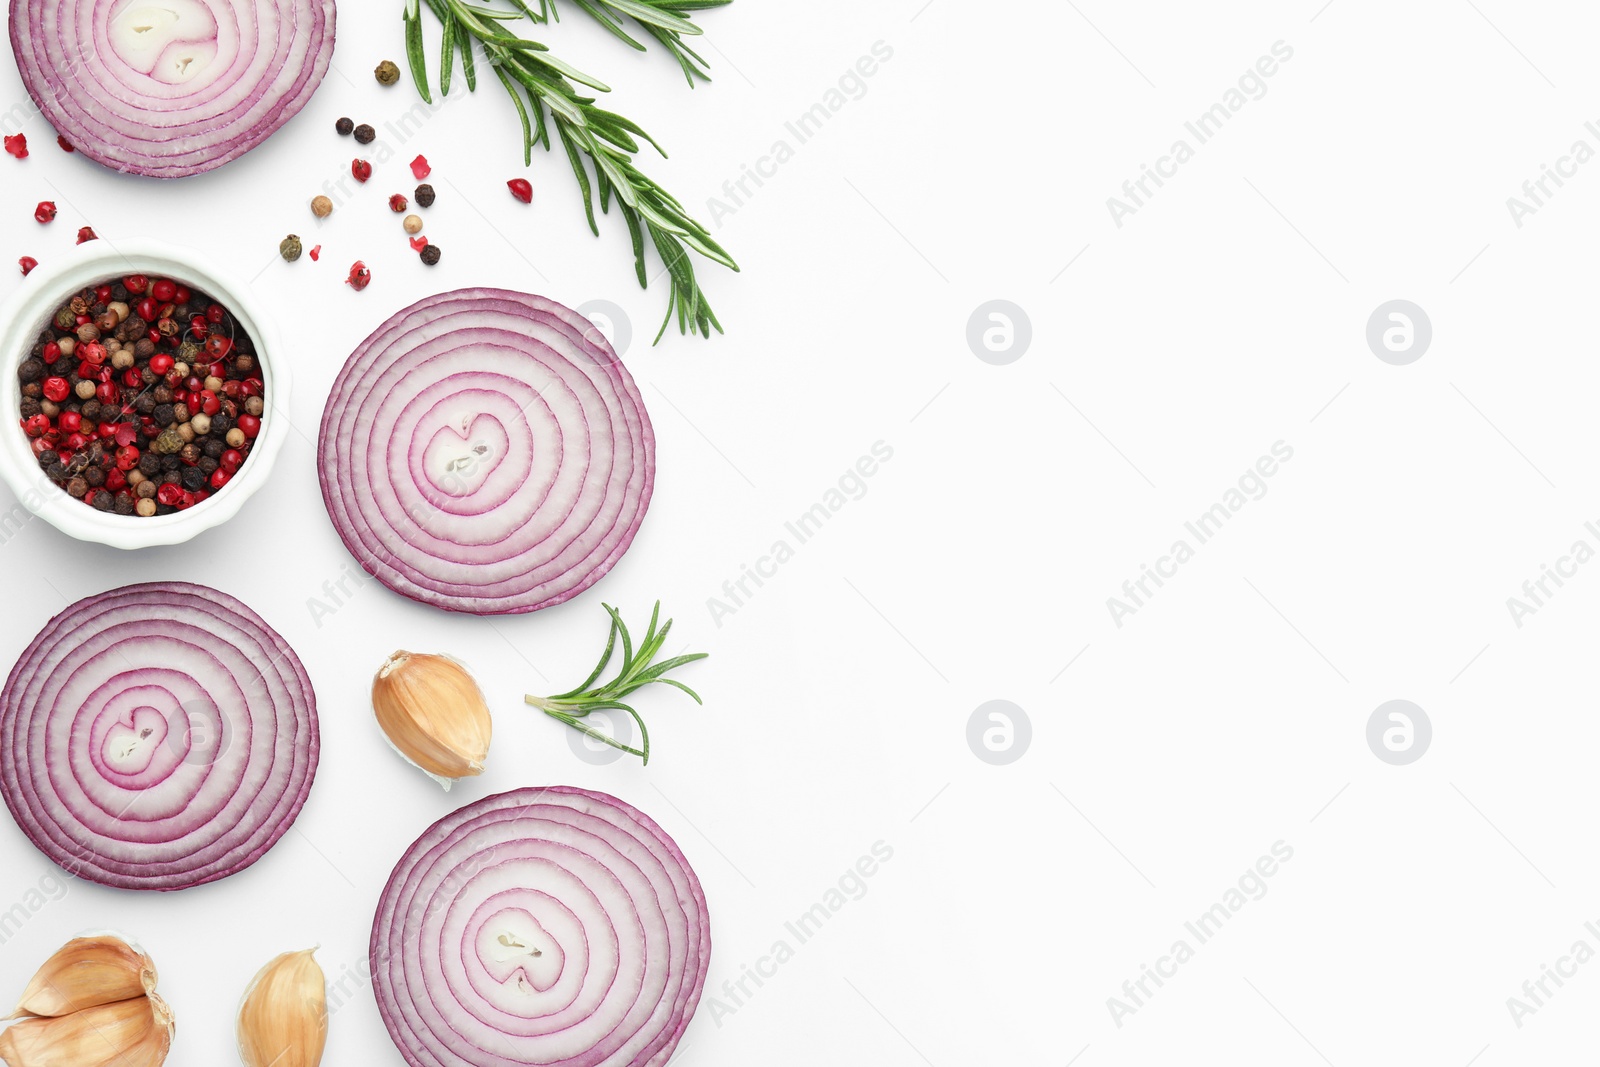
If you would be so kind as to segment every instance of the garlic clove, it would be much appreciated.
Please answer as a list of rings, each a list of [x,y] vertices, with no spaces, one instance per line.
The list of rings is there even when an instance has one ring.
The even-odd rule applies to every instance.
[[[28,1019],[14,1024],[0,1033],[0,1061],[10,1067],[159,1067],[166,1060],[175,1028],[170,1011],[159,997],[142,995],[135,998],[86,1008],[61,1017]]]
[[[453,780],[482,774],[492,738],[492,719],[480,687],[463,666],[446,656],[396,651],[373,678],[372,698],[375,715],[390,743],[404,758],[440,782],[448,790]]]
[[[32,979],[22,997],[14,1017],[32,1016],[57,1017],[86,1009],[142,996],[156,988],[157,975],[154,963],[142,950],[113,934],[77,938],[67,943],[46,961]]]
[[[260,970],[245,993],[238,1017],[237,1033],[240,1055],[246,1067],[319,1067],[328,1031],[325,974],[314,959],[314,950],[281,954]]]

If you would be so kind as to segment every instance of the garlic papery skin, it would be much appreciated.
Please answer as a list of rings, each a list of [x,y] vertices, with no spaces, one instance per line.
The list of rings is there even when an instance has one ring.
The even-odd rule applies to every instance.
[[[255,977],[243,997],[236,1029],[240,1056],[246,1067],[319,1067],[328,1032],[325,977],[311,950],[281,954],[265,966]]]
[[[373,678],[372,699],[376,719],[395,751],[448,789],[456,779],[482,774],[492,738],[492,719],[480,687],[463,666],[447,656],[396,651]]]
[[[16,1010],[15,1016],[59,1017],[89,1008],[143,996],[155,989],[157,982],[155,965],[148,955],[122,938],[110,934],[75,938],[62,947],[43,964],[30,982]]]
[[[10,1067],[159,1067],[166,1060],[175,1029],[171,1014],[162,1000],[153,994],[79,1010],[61,1017],[26,1019],[0,1032],[0,1061]]]

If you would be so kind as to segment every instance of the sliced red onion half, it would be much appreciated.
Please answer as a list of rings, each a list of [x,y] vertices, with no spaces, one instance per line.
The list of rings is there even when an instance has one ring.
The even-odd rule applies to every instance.
[[[565,1067],[658,1067],[670,1058],[697,1007],[710,965],[709,917],[701,885],[681,851],[659,826],[640,811],[607,794],[569,787],[519,789],[479,801],[439,821],[416,842],[398,864],[380,901],[373,929],[370,963],[378,1007],[395,1043],[411,1067],[512,1067],[516,1065],[561,1065]]]
[[[262,857],[290,827],[306,800],[318,762],[320,746],[314,692],[294,651],[246,605],[214,589],[186,583],[132,585],[81,600],[53,618],[18,660],[0,696],[0,791],[21,829],[46,856],[76,876],[124,889],[178,890],[236,874]]]
[[[10,38],[24,85],[46,119],[82,154],[116,170],[166,179],[196,174],[221,166],[254,148],[300,111],[319,85],[330,64],[335,42],[335,0],[10,0]]]
[[[357,348],[339,374],[324,412],[319,440],[322,493],[333,525],[361,566],[397,593],[444,609],[485,615],[528,612],[561,603],[597,582],[628,549],[649,505],[654,479],[654,435],[638,388],[599,330],[580,314],[545,298],[497,289],[464,289],[424,299],[395,315]]]

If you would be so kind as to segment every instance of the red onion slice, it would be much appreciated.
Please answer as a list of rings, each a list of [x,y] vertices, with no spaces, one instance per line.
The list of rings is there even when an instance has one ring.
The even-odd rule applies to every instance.
[[[412,846],[397,866],[378,905],[369,958],[379,1010],[395,1043],[411,1067],[516,1067],[521,1064],[572,1067],[658,1067],[671,1057],[698,1005],[710,962],[710,927],[704,892],[683,854],[659,826],[637,809],[607,794],[570,787],[520,789],[479,801],[437,822]]]
[[[253,865],[288,830],[305,802],[318,764],[320,745],[315,699],[309,679],[292,649],[246,605],[216,590],[185,583],[133,585],[81,600],[50,621],[19,659],[0,696],[0,792],[22,830],[47,857],[78,876],[119,888],[177,890],[220,879]]]
[[[323,416],[318,444],[324,501],[337,532],[363,568],[400,594],[449,610],[482,614],[523,613],[564,602],[602,578],[629,547],[649,505],[654,479],[654,435],[637,386],[602,335],[584,316],[545,298],[496,289],[464,289],[424,299],[391,318],[352,353],[335,383]]]
[[[106,166],[128,173],[167,178],[196,174],[221,166],[254,148],[300,111],[319,85],[331,61],[335,39],[335,0],[10,0],[10,37],[24,85],[46,119],[80,152]]]

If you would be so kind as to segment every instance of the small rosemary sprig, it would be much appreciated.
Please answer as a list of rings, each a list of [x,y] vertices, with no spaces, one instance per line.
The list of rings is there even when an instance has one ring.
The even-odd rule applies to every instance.
[[[535,143],[552,150],[552,124],[578,182],[592,233],[600,235],[593,206],[597,195],[602,213],[609,213],[613,195],[628,228],[640,287],[650,285],[645,260],[645,232],[663,261],[670,281],[669,301],[657,342],[676,313],[681,333],[693,329],[707,337],[723,330],[701,289],[688,250],[692,250],[737,272],[740,268],[703,225],[691,218],[682,204],[635,165],[641,138],[666,157],[659,144],[632,120],[596,106],[595,98],[580,93],[576,85],[607,93],[610,87],[555,57],[544,44],[512,35],[501,23],[526,17],[541,21],[525,0],[512,0],[518,11],[501,11],[463,0],[426,0],[444,27],[440,89],[448,94],[455,52],[460,50],[469,91],[477,87],[472,44],[476,40],[517,108],[523,131],[525,164],[530,164]],[[580,0],[656,21],[640,23],[667,35],[657,39],[672,43],[680,33],[699,33],[699,28],[673,11],[718,4],[678,0],[658,6],[633,0]],[[414,80],[424,100],[432,103],[423,46],[419,0],[407,0],[405,14],[407,52]],[[595,168],[592,182],[585,159]],[[543,0],[541,10],[553,11]]]
[[[691,88],[697,79],[710,81],[709,64],[682,41],[684,35],[699,36],[703,31],[691,21],[691,12],[725,6],[733,0],[573,0],[574,4],[593,18],[612,34],[636,50],[647,51],[646,45],[627,32],[620,17],[630,17],[667,49],[680,65]],[[537,14],[527,7],[525,0],[512,0],[537,22],[560,21],[556,0],[540,0]]]
[[[598,664],[583,683],[571,690],[551,697],[525,696],[526,703],[608,745],[639,756],[648,765],[650,750],[648,730],[638,712],[622,700],[648,684],[664,684],[683,690],[698,703],[703,703],[699,695],[685,684],[664,675],[688,663],[709,657],[704,653],[685,654],[654,664],[672,626],[670,619],[658,629],[660,601],[655,606],[647,632],[636,650],[633,645],[630,634],[617,609],[603,604],[612,619],[607,644]],[[581,720],[596,710],[619,710],[627,712],[638,725],[641,735],[641,748],[634,748],[624,744],[611,735]],[[617,676],[607,683],[595,684],[611,660],[619,635],[623,646],[621,669]]]

